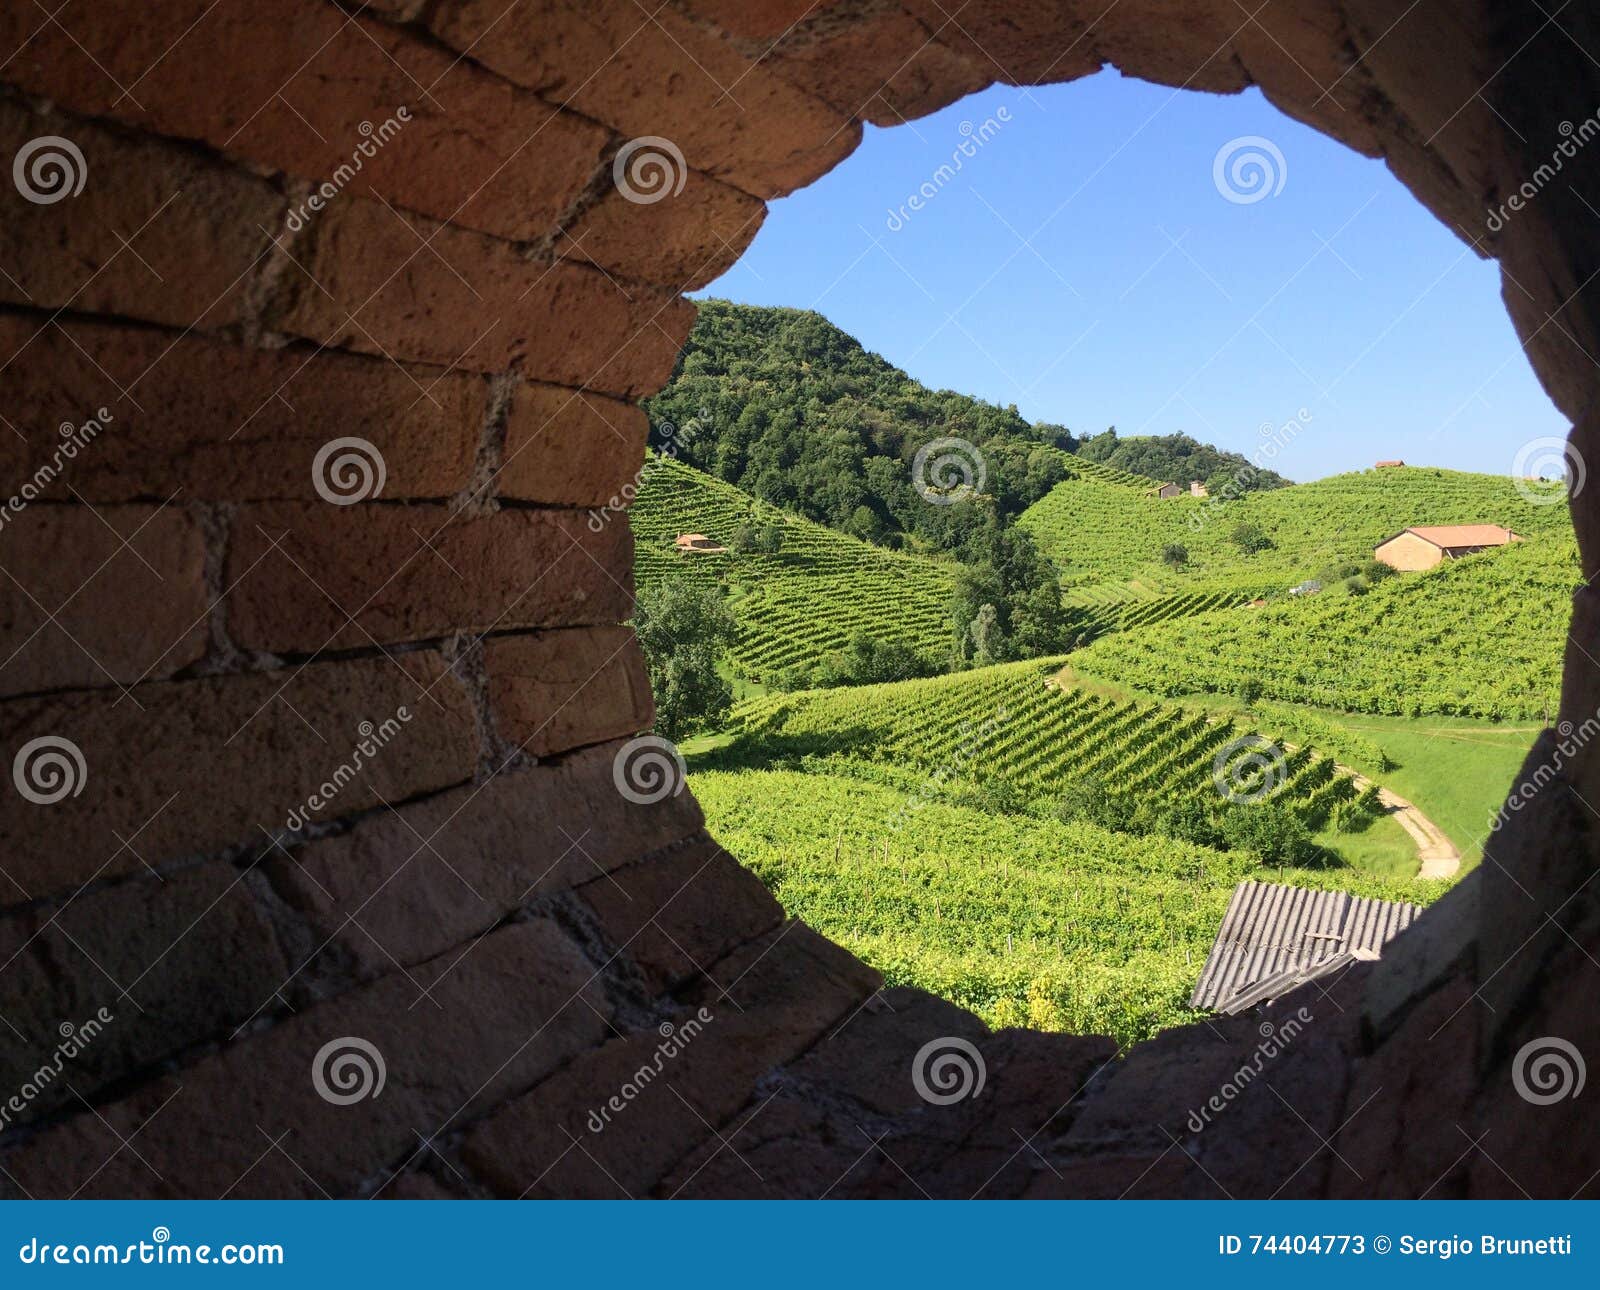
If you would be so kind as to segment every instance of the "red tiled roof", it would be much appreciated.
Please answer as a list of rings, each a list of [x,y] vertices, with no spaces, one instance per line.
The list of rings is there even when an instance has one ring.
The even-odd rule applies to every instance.
[[[1413,526],[1406,530],[1444,549],[1467,547],[1504,545],[1520,538],[1508,529],[1495,524],[1467,524],[1469,525]]]

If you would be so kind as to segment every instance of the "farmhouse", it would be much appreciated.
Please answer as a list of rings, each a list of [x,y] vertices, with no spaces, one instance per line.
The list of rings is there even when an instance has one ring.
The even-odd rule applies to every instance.
[[[1432,568],[1445,559],[1452,559],[1524,539],[1504,527],[1492,524],[1438,526],[1416,526],[1408,528],[1379,544],[1374,550],[1374,558],[1398,570],[1411,571]]]
[[[1384,469],[1403,468],[1406,463],[1402,460],[1394,459],[1396,460],[1381,460],[1375,463],[1375,469]]]
[[[1309,981],[1340,970],[1354,962],[1379,958],[1383,947],[1417,918],[1422,910],[1411,904],[1354,897],[1339,891],[1312,891],[1287,885],[1246,880],[1236,888],[1191,1000],[1190,1007],[1232,1014],[1271,1000]]]
[[[721,553],[726,552],[726,546],[702,534],[688,533],[678,535],[674,542],[675,549],[682,555]]]
[[[1181,488],[1175,483],[1165,482],[1159,484],[1150,490],[1150,495],[1163,499],[1176,498],[1181,495]]]
[[[1197,480],[1190,481],[1189,490],[1191,496],[1199,498],[1205,498],[1209,496],[1208,490],[1205,484]]]

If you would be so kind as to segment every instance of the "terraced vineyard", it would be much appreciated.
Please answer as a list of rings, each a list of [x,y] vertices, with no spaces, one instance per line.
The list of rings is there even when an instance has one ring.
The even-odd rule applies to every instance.
[[[1186,497],[1161,500],[1129,487],[1112,486],[1088,476],[1065,480],[1019,519],[1060,570],[1064,586],[1126,582],[1138,578],[1169,589],[1185,579],[1199,588],[1219,580],[1251,580],[1285,587],[1331,564],[1367,561],[1376,544],[1411,525],[1489,522],[1504,524],[1521,535],[1570,533],[1565,506],[1529,504],[1508,478],[1426,468],[1402,468],[1347,474],[1284,489],[1252,493],[1226,502]],[[1249,555],[1242,551],[1231,535],[1242,522],[1255,525],[1271,537],[1272,547]],[[1181,575],[1161,566],[1161,551],[1171,543],[1186,547],[1189,562]]]
[[[884,551],[824,527],[759,504],[738,489],[664,456],[652,458],[629,516],[636,540],[636,576],[641,588],[670,575],[725,586],[741,630],[732,661],[740,672],[759,681],[790,667],[813,664],[846,643],[852,633],[862,628],[879,639],[907,644],[929,659],[942,661],[949,653],[949,606],[954,581],[951,568],[926,559]],[[781,548],[773,553],[733,551],[680,555],[672,545],[679,534],[699,533],[727,546],[741,527],[755,523],[775,525],[782,534]]]
[[[1206,590],[1142,598],[1130,598],[1093,608],[1091,614],[1103,631],[1126,631],[1176,619],[1192,617],[1201,614],[1244,607],[1270,589],[1253,586],[1247,589]]]
[[[1364,597],[1322,596],[1159,624],[1105,637],[1072,657],[1074,669],[1158,694],[1235,693],[1248,682],[1268,698],[1354,712],[1411,716],[1430,714],[1504,719],[1541,718],[1556,710],[1570,596],[1582,577],[1571,532],[1532,537],[1528,541],[1380,582]]]
[[[1251,732],[1164,704],[1112,700],[1078,689],[1062,689],[1046,681],[1065,659],[1002,665],[922,680],[835,690],[815,690],[753,700],[733,709],[727,728],[741,737],[734,747],[747,753],[781,755],[787,750],[925,771],[938,786],[952,779],[980,782],[1000,778],[1032,797],[1055,798],[1074,780],[1096,778],[1131,796],[1172,804],[1188,799],[1219,803],[1214,761],[1227,745]],[[1315,826],[1325,819],[1334,804],[1357,795],[1350,780],[1308,746],[1289,754],[1273,753],[1270,792]],[[1259,780],[1240,781],[1244,791],[1253,791]]]
[[[1080,824],[992,814],[929,800],[917,814],[915,827],[892,832],[887,823],[904,815],[906,790],[823,772],[695,772],[690,782],[723,845],[757,873],[787,909],[878,968],[890,984],[919,986],[974,1010],[993,1026],[1015,1025],[1113,1035],[1126,1044],[1193,1017],[1185,1003],[1238,880],[1264,874],[1244,852],[1225,853],[1161,838],[1136,838]],[[1350,870],[1291,870],[1285,879],[1305,888],[1335,887],[1358,895],[1426,902],[1434,885],[1382,883]]]

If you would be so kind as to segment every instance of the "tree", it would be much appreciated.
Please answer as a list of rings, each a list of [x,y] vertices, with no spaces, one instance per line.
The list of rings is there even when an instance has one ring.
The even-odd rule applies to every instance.
[[[1162,548],[1161,557],[1163,563],[1173,568],[1179,568],[1187,564],[1189,556],[1186,546],[1180,543],[1169,543]]]
[[[728,711],[733,699],[732,686],[718,670],[736,638],[737,624],[716,587],[697,586],[680,577],[671,577],[640,593],[633,624],[644,655],[657,709],[655,731],[674,741],[709,725]]]
[[[997,611],[994,605],[986,603],[980,607],[970,626],[969,630],[974,649],[974,662],[981,667],[995,661],[1004,642],[999,624]]]
[[[1231,539],[1245,554],[1252,554],[1271,549],[1275,545],[1263,528],[1257,522],[1245,520],[1235,525],[1230,534]]]

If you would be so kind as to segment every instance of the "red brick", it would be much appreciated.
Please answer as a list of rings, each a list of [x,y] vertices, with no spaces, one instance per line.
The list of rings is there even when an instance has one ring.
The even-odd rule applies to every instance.
[[[1007,84],[1026,85],[1067,81],[1097,72],[1105,61],[1097,51],[1096,39],[1116,17],[1114,7],[1085,5],[1081,0],[969,0],[958,9],[946,0],[902,0],[903,5],[942,43],[949,46],[979,72]]]
[[[489,372],[516,370],[529,378],[633,398],[652,393],[664,384],[693,321],[694,307],[670,293],[635,285],[626,289],[597,270],[565,262],[545,264],[529,260],[512,244],[415,216],[406,217],[375,202],[349,199],[326,212],[314,227],[310,247],[300,242],[269,317],[275,327],[322,343],[390,357]]]
[[[628,0],[525,0],[509,13],[498,0],[441,0],[427,20],[441,38],[511,80],[609,124],[628,137],[663,136],[673,141],[691,165],[762,198],[778,197],[821,176],[851,152],[860,140],[860,126],[740,52],[731,42],[668,7],[646,12]]]
[[[931,113],[991,84],[999,73],[990,59],[970,63],[904,10],[888,6],[856,22],[814,33],[802,29],[780,43],[766,56],[769,64],[793,82],[845,113],[878,125],[890,126]],[[757,41],[750,51],[760,57],[765,51]],[[946,11],[960,21],[953,6]]]
[[[343,506],[321,503],[262,503],[241,507],[235,518],[227,573],[229,634],[240,647],[295,654],[433,639],[456,633],[620,622],[631,614],[631,535],[626,524],[611,524],[596,534],[577,511],[509,509],[473,517],[443,505],[386,506],[371,503]]]
[[[384,360],[295,348],[261,350],[140,328],[59,319],[41,327],[31,319],[0,318],[0,361],[20,355],[6,372],[15,396],[6,414],[28,438],[27,452],[8,462],[0,488],[11,492],[54,451],[62,421],[79,422],[102,404],[114,412],[115,424],[74,460],[50,495],[70,501],[70,488],[90,502],[155,496],[224,501],[315,497],[312,468],[318,451],[333,437],[363,437],[380,449],[387,471],[386,495],[398,498],[451,496],[469,483],[488,402],[486,379],[429,368],[403,368]]]
[[[479,758],[474,718],[464,692],[434,652],[414,652],[397,658],[317,664],[278,672],[140,685],[128,696],[83,692],[0,703],[0,763],[9,769],[22,746],[43,735],[68,739],[80,750],[86,767],[79,793],[49,805],[30,803],[8,783],[0,794],[0,865],[29,899],[236,844],[261,845],[343,765],[352,764],[362,722],[400,721],[398,732],[312,819],[333,818],[460,782],[471,776]]]
[[[199,1197],[346,1197],[378,1186],[420,1150],[419,1134],[429,1139],[523,1089],[604,1036],[610,1009],[590,963],[548,919],[514,925],[429,963],[298,1014],[92,1115],[82,1115],[11,1152],[3,1162],[7,1174],[34,1196],[114,1197],[170,1192]],[[330,1104],[318,1094],[311,1076],[323,1045],[353,1035],[375,1046],[385,1065],[382,1092],[347,1105]],[[117,1135],[136,1138],[137,1151],[119,1148]]]
[[[314,927],[320,941],[327,938],[365,974],[386,972],[395,960],[409,964],[429,958],[492,926],[528,902],[578,885],[694,835],[704,824],[698,807],[687,793],[642,806],[619,800],[611,771],[618,745],[603,745],[536,768],[502,771],[484,784],[459,787],[424,801],[370,816],[348,832],[295,849],[292,858],[278,854],[269,862],[275,884]]]
[[[204,538],[195,520],[180,507],[33,504],[17,512],[0,512],[0,678],[0,692],[15,694],[58,688],[110,686],[166,677],[203,656],[208,638]],[[83,451],[92,456],[94,440]]]
[[[652,988],[659,994],[681,983],[746,942],[780,925],[784,912],[760,881],[711,839],[705,839],[585,883],[582,894],[611,941],[643,969]]]
[[[767,213],[764,201],[690,169],[681,194],[649,203],[630,201],[616,188],[609,189],[554,245],[564,257],[592,263],[613,275],[687,291],[705,286],[731,268],[759,230]]]
[[[223,1039],[274,1000],[290,969],[271,929],[254,900],[243,870],[222,861],[185,869],[163,881],[135,879],[78,896],[63,907],[38,907],[13,918],[22,948],[0,960],[0,1013],[30,1044],[7,1044],[0,1059],[0,1081],[10,1090],[53,1057],[61,1041],[60,1024],[68,1020],[79,1027],[81,1050],[70,1060],[65,1078],[28,1106],[28,1120],[63,1104],[76,1105],[73,1091],[91,1098],[104,1086],[183,1049],[211,1039]],[[82,1028],[89,1019],[101,1020],[101,1008],[112,1017],[97,1034]]]
[[[556,386],[525,384],[515,389],[507,418],[502,459],[492,490],[499,497],[549,504],[607,506],[638,475],[643,463],[649,421],[639,406]]]
[[[13,158],[29,142],[41,136],[67,137],[83,154],[83,192],[43,206],[25,199],[12,182],[0,188],[0,300],[41,308],[107,313],[183,326],[194,324],[213,329],[241,321],[249,313],[247,295],[271,248],[269,233],[282,217],[283,201],[273,188],[258,177],[203,159],[177,145],[150,139],[129,139],[75,118],[35,113],[10,102],[0,102],[0,154]]]
[[[642,654],[630,628],[614,627],[493,638],[484,645],[490,697],[499,736],[523,751],[541,757],[581,744],[633,734],[650,726],[655,712]]]
[[[826,15],[841,4],[843,0],[679,0],[678,6],[694,16],[719,27],[732,35],[749,38],[774,38],[813,18]]]
[[[744,1104],[762,1075],[797,1056],[869,993],[877,977],[797,922],[736,959],[756,982],[734,1001],[696,1003],[673,1022],[609,1044],[584,1056],[474,1129],[462,1146],[466,1160],[501,1196],[642,1197],[674,1164]],[[613,1095],[622,1103],[596,1133],[591,1116],[604,1111]],[[663,1055],[662,1044],[676,1037],[677,1052]],[[640,1092],[630,1100],[623,1089],[631,1082]]]
[[[163,135],[199,140],[231,155],[247,157],[306,180],[329,182],[344,166],[359,167],[336,196],[380,194],[402,206],[516,239],[541,238],[588,183],[608,134],[601,126],[555,108],[487,72],[470,59],[457,58],[388,23],[346,16],[321,0],[281,0],[269,7],[245,0],[97,0],[92,14],[65,13],[52,23],[43,10],[13,5],[0,20],[0,47],[20,52],[7,63],[7,79],[80,114],[113,117]]]

